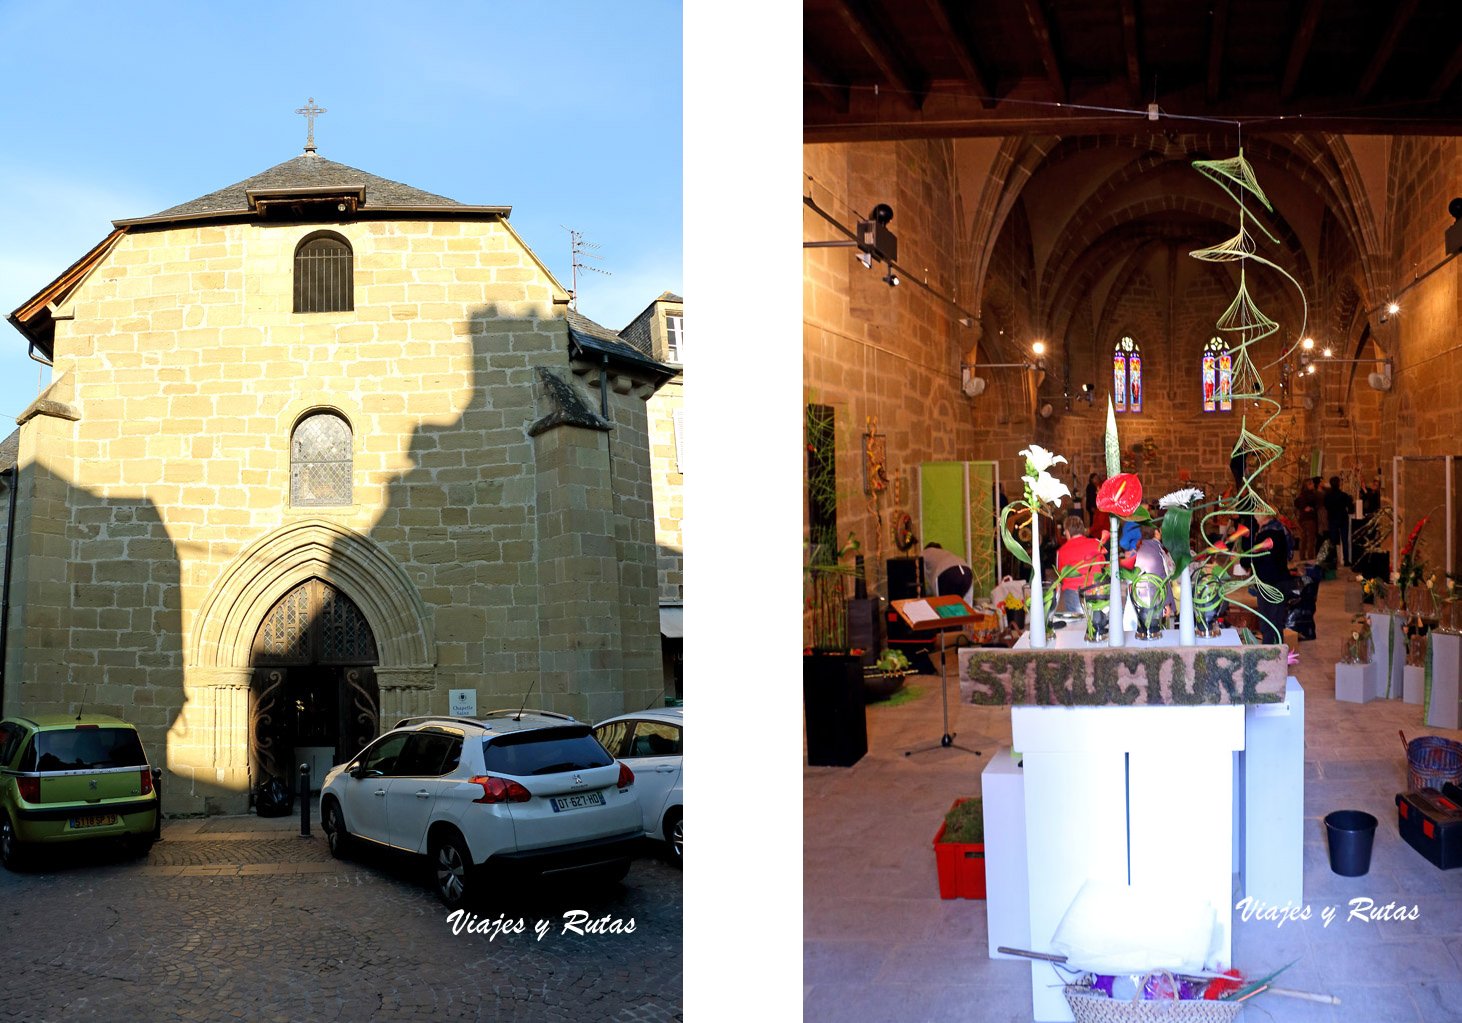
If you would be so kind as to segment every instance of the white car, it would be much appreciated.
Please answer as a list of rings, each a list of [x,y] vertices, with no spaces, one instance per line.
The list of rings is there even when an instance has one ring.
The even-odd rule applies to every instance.
[[[499,711],[478,719],[435,717],[406,719],[370,744],[350,762],[327,773],[321,795],[321,820],[332,854],[342,856],[353,840],[430,857],[437,896],[452,909],[475,897],[484,873],[496,866],[525,866],[540,872],[595,867],[617,880],[624,876],[642,832],[634,772],[608,755],[586,725],[566,716],[540,711]]]
[[[681,866],[683,853],[682,740],[683,730],[683,707],[653,709],[611,717],[595,726],[594,733],[602,745],[615,757],[630,764],[635,773],[645,835],[666,842],[673,862]]]

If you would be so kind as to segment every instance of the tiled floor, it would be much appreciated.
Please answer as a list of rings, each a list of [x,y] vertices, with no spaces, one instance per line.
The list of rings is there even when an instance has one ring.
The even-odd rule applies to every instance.
[[[998,746],[1010,744],[1009,709],[979,708],[959,701],[951,670],[949,710],[956,743],[984,751],[981,757],[949,747],[904,757],[904,750],[936,743],[944,731],[938,678],[910,679],[924,694],[912,704],[868,707],[869,754],[852,768],[804,768],[804,1017],[807,1023],[899,1023],[1031,1020],[1029,965],[987,958],[984,902],[939,899],[931,841],[954,797],[979,794],[980,771]],[[1252,974],[1298,960],[1283,976],[1283,987],[1340,996],[1339,1007],[1265,995],[1247,1003],[1240,1020],[1323,1021],[1462,1020],[1462,869],[1443,872],[1415,853],[1397,834],[1394,795],[1405,787],[1405,759],[1398,731],[1462,738],[1462,733],[1423,728],[1421,707],[1396,700],[1360,705],[1335,703],[1333,668],[1350,615],[1344,609],[1345,580],[1322,583],[1317,609],[1318,641],[1296,644],[1301,656],[1294,673],[1306,690],[1305,897],[1314,917],[1305,923],[1235,922],[1234,962]],[[1322,817],[1340,808],[1364,809],[1380,819],[1369,875],[1343,878],[1329,870]],[[1346,920],[1351,898],[1419,907],[1419,920],[1381,923]],[[1322,908],[1335,904],[1340,912],[1328,929],[1318,917]]]

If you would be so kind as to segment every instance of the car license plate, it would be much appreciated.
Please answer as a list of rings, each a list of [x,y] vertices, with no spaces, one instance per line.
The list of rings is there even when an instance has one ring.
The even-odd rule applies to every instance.
[[[117,823],[117,814],[102,814],[73,817],[70,822],[70,826],[74,829],[80,829],[113,825]]]
[[[552,807],[555,812],[570,810],[591,806],[604,806],[604,796],[599,792],[587,793],[556,797],[552,798]]]

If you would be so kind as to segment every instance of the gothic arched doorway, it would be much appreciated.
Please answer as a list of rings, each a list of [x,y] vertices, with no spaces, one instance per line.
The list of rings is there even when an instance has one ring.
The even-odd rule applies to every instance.
[[[307,580],[286,593],[266,614],[255,635],[252,650],[253,675],[250,693],[251,776],[254,785],[277,776],[294,785],[299,762],[312,761],[312,783],[317,789],[324,778],[323,762],[342,763],[376,737],[379,727],[379,700],[373,667],[378,663],[376,642],[369,624],[352,599],[318,576]]]

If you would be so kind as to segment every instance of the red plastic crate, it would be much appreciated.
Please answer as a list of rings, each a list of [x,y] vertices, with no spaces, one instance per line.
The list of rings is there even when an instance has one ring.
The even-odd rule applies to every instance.
[[[966,898],[982,900],[986,898],[986,883],[984,849],[984,843],[946,843],[942,841],[946,827],[942,822],[934,840],[940,895],[942,899]],[[957,800],[955,806],[965,801]]]

